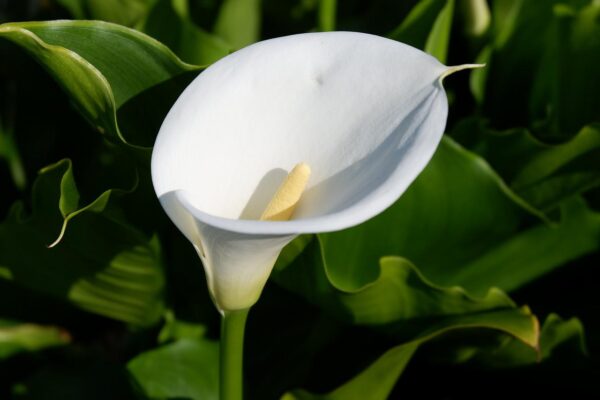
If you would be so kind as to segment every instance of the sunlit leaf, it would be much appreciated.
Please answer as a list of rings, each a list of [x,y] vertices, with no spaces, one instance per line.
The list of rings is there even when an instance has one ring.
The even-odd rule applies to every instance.
[[[328,265],[321,262],[322,256],[316,239],[303,254],[290,266],[276,272],[275,279],[284,286],[307,297],[309,301],[322,306],[343,318],[360,325],[384,326],[396,332],[398,327],[405,332],[422,329],[436,319],[468,313],[475,313],[492,309],[514,308],[514,304],[505,294],[495,289],[490,290],[483,298],[473,298],[460,287],[443,288],[433,285],[407,260],[397,257],[385,257],[380,260],[379,274],[376,279],[359,288],[346,288],[340,285],[341,281],[332,275]],[[398,322],[411,320],[410,324]]]
[[[485,294],[490,287],[497,286],[505,290],[513,290],[571,260],[598,249],[598,214],[586,208],[585,204],[577,200],[564,205],[560,223],[550,224],[542,220],[543,216],[513,193],[500,178],[481,158],[467,151],[448,139],[444,139],[435,156],[425,170],[396,204],[378,216],[356,227],[340,232],[319,235],[328,275],[336,287],[351,291],[374,282],[378,275],[377,265],[381,255],[397,255],[412,261],[432,283],[442,285],[460,285],[480,296]],[[528,220],[531,228],[523,229],[522,224]]]
[[[0,37],[10,40],[23,48],[31,56],[44,66],[63,88],[86,119],[113,140],[119,142],[130,142],[137,145],[151,145],[156,132],[147,130],[148,119],[154,121],[165,115],[175,98],[181,93],[182,83],[172,79],[190,71],[195,71],[199,68],[182,62],[165,46],[140,32],[117,25],[96,21],[53,21],[43,22],[7,23],[0,26]],[[117,111],[133,104],[139,95],[150,90],[160,91],[151,96],[145,96],[143,110],[148,116],[140,118],[139,112],[123,133],[117,120]]]

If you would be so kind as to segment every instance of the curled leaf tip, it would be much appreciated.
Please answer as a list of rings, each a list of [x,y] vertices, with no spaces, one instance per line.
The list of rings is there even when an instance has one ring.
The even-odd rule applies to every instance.
[[[448,67],[440,76],[439,79],[440,85],[446,77],[456,72],[467,69],[471,69],[482,68],[486,66],[486,64],[465,64],[461,65]]]
[[[65,220],[62,225],[61,230],[58,237],[55,240],[55,241],[47,245],[47,248],[50,249],[54,247],[60,243],[66,231],[67,224],[67,220]]]
[[[289,173],[267,206],[260,219],[268,221],[285,221],[290,219],[303,192],[310,176],[311,170],[309,166],[305,163],[299,163]]]

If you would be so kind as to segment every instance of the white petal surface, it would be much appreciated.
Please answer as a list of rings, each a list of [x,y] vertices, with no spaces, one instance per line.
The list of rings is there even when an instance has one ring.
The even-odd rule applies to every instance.
[[[197,246],[202,242],[207,256],[204,262],[213,295],[221,309],[237,309],[243,301],[239,299],[220,300],[229,291],[243,292],[241,281],[260,282],[259,294],[281,248],[297,234],[337,230],[358,224],[382,211],[396,200],[423,169],[435,151],[444,129],[447,115],[447,100],[439,79],[449,69],[432,57],[407,45],[372,35],[347,32],[328,32],[297,35],[260,42],[237,52],[215,63],[191,83],[168,114],[157,138],[152,159],[152,174],[156,192],[167,212],[188,238]],[[288,171],[302,161],[312,168],[310,181],[291,221],[258,221],[260,215]]]

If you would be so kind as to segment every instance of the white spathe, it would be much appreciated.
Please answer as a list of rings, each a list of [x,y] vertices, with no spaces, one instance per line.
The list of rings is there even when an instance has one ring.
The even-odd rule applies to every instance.
[[[442,78],[459,67],[446,67],[426,53],[398,42],[372,35],[348,32],[302,34],[269,40],[252,45],[222,59],[201,73],[182,94],[167,116],[157,137],[152,158],[152,178],[157,195],[169,216],[196,248],[202,260],[213,300],[221,311],[245,309],[256,302],[282,248],[299,234],[340,230],[361,223],[386,209],[402,194],[430,160],[443,134],[447,115],[447,99],[441,83]],[[312,176],[291,221],[259,221],[261,214],[286,174],[301,161],[311,166]]]

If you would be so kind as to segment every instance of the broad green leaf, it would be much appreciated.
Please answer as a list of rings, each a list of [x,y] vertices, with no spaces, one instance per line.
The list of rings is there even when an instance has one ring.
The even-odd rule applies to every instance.
[[[215,23],[214,32],[217,35],[236,50],[258,41],[260,37],[261,17],[261,0],[224,0]]]
[[[387,399],[396,382],[419,347],[429,341],[451,331],[466,329],[490,329],[500,331],[510,338],[514,338],[527,346],[534,348],[538,346],[539,334],[539,326],[537,321],[526,308],[483,313],[459,317],[442,322],[417,338],[413,340],[394,347],[383,354],[363,371],[341,386],[326,394],[317,395],[301,390],[294,391],[286,394],[281,400],[355,400],[365,399],[376,400],[383,400]]]
[[[499,132],[487,128],[483,122],[477,119],[470,119],[459,124],[453,131],[453,137],[486,159],[511,187],[516,192],[531,204],[544,211],[549,211],[558,206],[561,201],[600,185],[600,165],[597,161],[600,157],[600,125],[596,124],[584,127],[574,138],[565,143],[554,145],[542,143],[530,134],[527,130],[521,129]]]
[[[318,19],[318,26],[320,31],[334,31],[336,26],[336,18],[337,0],[319,0]]]
[[[127,367],[135,380],[142,388],[146,395],[154,399],[171,399],[178,398],[194,400],[203,400],[218,399],[218,374],[219,368],[218,343],[203,339],[192,340],[188,339],[183,339],[162,347],[141,354],[129,362]]]
[[[453,287],[447,288],[435,286],[430,282],[412,265],[405,259],[387,256],[380,260],[380,274],[377,280],[352,293],[341,295],[341,302],[354,314],[354,322],[358,324],[371,324],[375,325],[388,323],[394,321],[436,316],[444,316],[478,312],[489,309],[498,308],[509,308],[514,306],[513,302],[503,293],[496,289],[492,289],[481,299],[473,298],[460,287]]]
[[[148,129],[148,119],[154,122],[154,130],[182,88],[182,83],[173,78],[181,76],[186,72],[196,71],[200,68],[182,62],[166,47],[155,40],[137,31],[113,24],[96,21],[53,21],[41,22],[7,23],[0,26],[0,38],[8,39],[21,47],[45,68],[63,88],[86,119],[101,132],[114,141],[149,146],[157,132]],[[123,132],[117,119],[117,112],[129,108],[142,113],[131,117]],[[139,106],[140,97],[143,97],[143,107]],[[146,118],[139,117],[146,114]]]
[[[406,258],[419,267],[425,276],[437,284],[445,285],[462,284],[453,277],[467,262],[480,256],[517,232],[522,218],[528,214],[526,210],[483,160],[463,149],[448,138],[444,138],[431,162],[403,196],[393,206],[374,218],[356,227],[339,232],[319,235],[330,278],[338,288],[350,291],[360,288],[376,279],[378,272],[374,266],[382,255],[398,255]]]
[[[144,22],[142,30],[149,35],[157,39],[166,45],[185,61],[196,64],[206,65],[216,61],[230,53],[234,48],[218,36],[207,32],[196,25],[190,20],[187,4],[178,0],[158,0]]]
[[[517,234],[499,244],[485,254],[472,261],[459,270],[455,271],[454,279],[476,293],[481,293],[487,285],[492,283],[507,291],[515,290],[558,267],[583,255],[597,251],[600,244],[600,213],[590,210],[581,199],[575,198],[564,203],[561,207],[561,219],[559,223],[550,225],[538,225]]]
[[[582,202],[575,200],[564,207],[561,221],[555,225],[536,219],[543,216],[512,192],[484,160],[462,148],[446,137],[428,166],[407,191],[393,206],[378,216],[356,227],[339,232],[319,235],[328,276],[335,287],[348,291],[355,290],[373,282],[379,273],[375,266],[382,255],[396,255],[406,258],[418,266],[427,278],[439,285],[460,285],[480,296],[485,294],[490,287],[497,286],[504,290],[513,290],[571,260],[598,249],[598,214],[588,210]],[[526,221],[531,227],[526,230],[521,227]],[[573,233],[574,226],[582,227]],[[507,275],[509,269],[514,273]]]
[[[69,343],[71,339],[69,334],[63,329],[56,327],[39,325],[35,324],[10,321],[0,319],[0,360],[5,359],[15,354],[22,352],[31,352],[40,350],[45,348],[63,345]]]
[[[385,257],[380,260],[379,273],[377,278],[361,287],[350,289],[335,285],[340,282],[331,275],[329,266],[325,263],[321,251],[323,244],[316,238],[291,265],[274,271],[274,277],[277,282],[287,288],[306,297],[309,301],[354,324],[385,327],[387,331],[403,335],[414,335],[415,331],[425,329],[434,322],[453,316],[472,313],[476,314],[488,310],[513,308],[514,304],[505,294],[496,289],[491,289],[483,298],[474,298],[459,287],[442,288],[431,283],[407,260],[397,257]]]
[[[156,238],[148,240],[145,236],[122,220],[112,202],[117,193],[110,189],[89,205],[78,209],[78,193],[72,177],[71,164],[66,159],[41,171],[33,187],[33,212],[26,216],[21,203],[15,204],[10,215],[0,226],[0,266],[9,272],[9,279],[17,285],[68,300],[79,307],[92,312],[136,325],[149,325],[155,323],[162,313],[163,274],[160,259],[160,249]],[[60,242],[53,249],[47,247],[58,236],[61,226],[70,219],[69,228]]]
[[[438,15],[428,36],[424,49],[428,53],[434,56],[442,63],[446,63],[447,56],[454,13],[454,7],[455,3],[454,0],[448,0],[443,8]]]

